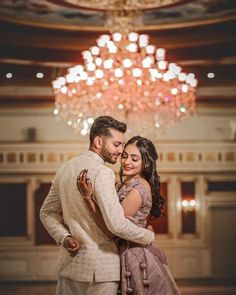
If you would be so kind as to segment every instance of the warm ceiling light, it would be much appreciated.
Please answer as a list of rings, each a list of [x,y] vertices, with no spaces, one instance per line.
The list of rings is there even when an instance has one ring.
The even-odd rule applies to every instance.
[[[11,79],[13,76],[13,74],[9,72],[9,73],[6,74],[6,78],[9,79]]]
[[[36,75],[37,78],[42,79],[44,76],[44,74],[40,72],[39,71]]]
[[[213,72],[209,72],[207,75],[207,77],[211,79],[215,77],[215,74]]]

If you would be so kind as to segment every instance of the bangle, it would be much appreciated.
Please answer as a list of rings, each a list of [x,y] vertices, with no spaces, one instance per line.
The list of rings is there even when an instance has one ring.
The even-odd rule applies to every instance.
[[[92,201],[92,195],[88,196],[83,196],[83,198],[87,201]]]

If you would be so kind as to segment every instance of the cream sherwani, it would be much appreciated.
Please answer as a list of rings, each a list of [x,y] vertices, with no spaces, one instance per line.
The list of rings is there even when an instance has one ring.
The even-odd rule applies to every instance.
[[[69,233],[80,242],[81,247],[75,257],[71,257],[65,249],[61,247],[58,266],[57,270],[58,276],[82,282],[90,282],[94,281],[98,282],[115,281],[120,280],[120,263],[119,258],[114,240],[106,236],[96,223],[93,218],[90,211],[77,188],[76,182],[78,174],[84,169],[88,169],[88,173],[94,190],[94,196],[103,216],[105,222],[109,230],[116,236],[129,240],[143,244],[150,244],[154,239],[154,235],[151,231],[138,227],[125,218],[124,213],[117,196],[115,188],[115,177],[113,171],[104,165],[103,159],[98,155],[91,151],[87,151],[65,163],[58,171],[53,181],[50,191],[45,200],[40,211],[40,217],[42,222],[52,237],[53,237],[59,245]],[[69,232],[61,223],[58,214],[62,210],[65,223],[69,228]]]

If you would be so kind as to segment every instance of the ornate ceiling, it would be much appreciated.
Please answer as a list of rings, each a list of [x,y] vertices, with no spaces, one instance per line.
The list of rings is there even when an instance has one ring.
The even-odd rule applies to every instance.
[[[86,49],[95,44],[97,37],[109,29],[106,25],[106,10],[111,7],[120,8],[120,3],[125,3],[127,9],[140,11],[138,18],[134,23],[135,29],[140,32],[147,32],[150,36],[150,42],[156,46],[167,48],[167,59],[181,65],[186,72],[194,72],[199,80],[197,102],[210,105],[215,104],[236,104],[236,98],[236,1],[224,0],[173,1],[169,0],[164,1],[158,0],[89,0],[85,1],[75,0],[2,0],[0,4],[0,105],[47,104],[53,104],[53,93],[51,87],[51,81],[57,76],[64,73],[69,66],[81,62],[81,51]],[[216,75],[214,79],[207,78],[207,74],[212,72]],[[43,73],[43,78],[37,78],[36,73]],[[7,73],[12,73],[12,78],[6,78]]]

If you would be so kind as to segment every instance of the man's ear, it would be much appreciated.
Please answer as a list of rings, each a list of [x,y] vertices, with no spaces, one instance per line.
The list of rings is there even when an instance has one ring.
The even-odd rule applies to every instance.
[[[101,148],[103,143],[103,139],[99,136],[96,136],[94,139],[94,145],[96,149],[100,149]]]

